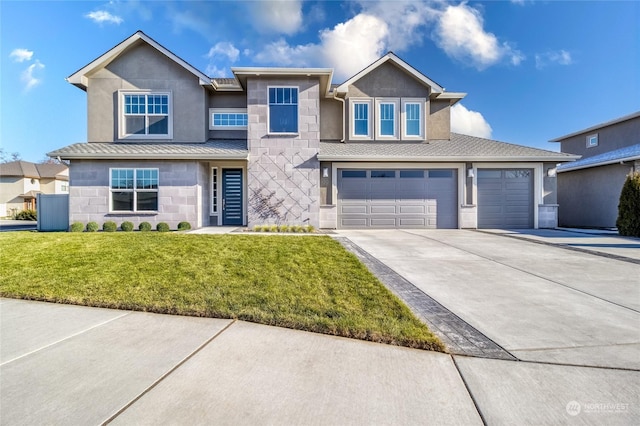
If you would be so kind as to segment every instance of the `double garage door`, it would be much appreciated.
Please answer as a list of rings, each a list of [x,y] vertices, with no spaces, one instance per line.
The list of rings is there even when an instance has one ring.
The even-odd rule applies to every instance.
[[[348,169],[338,169],[338,226],[343,229],[350,228],[457,228],[458,208],[457,169],[380,169],[376,170]]]
[[[456,169],[338,169],[338,227],[343,229],[354,228],[458,228],[458,178]],[[480,168],[477,173],[478,228],[530,228],[534,227],[533,200],[533,169],[484,169]]]

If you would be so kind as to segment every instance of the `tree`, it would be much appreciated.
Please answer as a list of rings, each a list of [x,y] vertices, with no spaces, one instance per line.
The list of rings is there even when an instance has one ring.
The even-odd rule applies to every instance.
[[[629,236],[640,237],[640,172],[635,172],[628,175],[621,192],[618,210],[618,217],[616,223],[619,234],[625,236]]]
[[[15,161],[17,161],[21,159],[21,155],[17,152],[9,153],[4,150],[4,148],[0,147],[0,163],[5,163]]]

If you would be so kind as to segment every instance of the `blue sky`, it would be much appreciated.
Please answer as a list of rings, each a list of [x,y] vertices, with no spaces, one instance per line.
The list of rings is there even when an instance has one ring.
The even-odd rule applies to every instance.
[[[65,82],[65,78],[140,29],[200,70],[212,76],[230,76],[230,66],[295,66],[334,67],[334,83],[343,81],[390,50],[450,91],[469,93],[453,112],[455,131],[557,151],[558,147],[547,140],[640,110],[640,1],[533,1],[529,0],[480,2],[410,1],[258,1],[254,2],[130,1],[4,1],[0,2],[0,146],[7,152],[19,152],[24,160],[41,161],[50,150],[86,140],[86,93]]]

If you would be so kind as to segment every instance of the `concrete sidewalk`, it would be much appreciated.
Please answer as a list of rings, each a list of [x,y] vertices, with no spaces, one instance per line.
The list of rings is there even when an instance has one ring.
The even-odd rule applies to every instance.
[[[461,357],[228,320],[172,316],[5,299],[0,299],[0,424],[27,424],[264,424],[483,424],[529,424],[586,423],[635,424],[640,419],[638,372]]]

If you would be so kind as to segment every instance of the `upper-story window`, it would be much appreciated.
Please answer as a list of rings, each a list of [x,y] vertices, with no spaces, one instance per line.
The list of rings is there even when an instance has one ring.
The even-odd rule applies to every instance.
[[[121,92],[121,111],[120,134],[120,138],[141,139],[168,139],[172,137],[171,94],[168,92]]]
[[[354,139],[371,139],[372,135],[372,125],[373,119],[372,112],[372,103],[370,99],[358,100],[360,99],[350,99],[352,121],[351,130],[351,137]]]
[[[424,99],[416,98],[402,98],[402,112],[403,120],[402,139],[415,139],[420,140],[424,139],[424,120],[425,112],[424,114],[425,101]]]
[[[269,133],[282,133],[289,134],[298,133],[298,87],[269,87],[268,91],[269,121]]]
[[[231,108],[227,109],[211,108],[210,110],[210,123],[209,128],[212,130],[242,130],[247,129],[248,117],[246,108]]]
[[[377,139],[399,139],[399,122],[398,118],[399,114],[399,99],[377,98],[376,101],[376,111],[377,115],[376,136]]]
[[[594,147],[598,146],[598,134],[594,134],[586,137],[586,144],[587,148]]]

